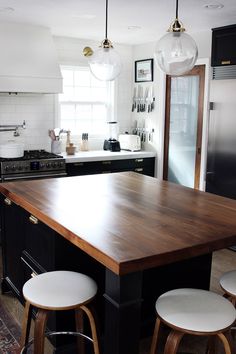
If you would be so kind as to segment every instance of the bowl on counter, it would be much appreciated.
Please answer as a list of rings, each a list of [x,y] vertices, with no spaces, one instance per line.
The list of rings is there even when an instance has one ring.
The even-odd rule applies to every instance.
[[[23,144],[11,142],[6,142],[8,143],[0,144],[0,157],[5,158],[18,158],[23,156],[24,154],[24,148]]]

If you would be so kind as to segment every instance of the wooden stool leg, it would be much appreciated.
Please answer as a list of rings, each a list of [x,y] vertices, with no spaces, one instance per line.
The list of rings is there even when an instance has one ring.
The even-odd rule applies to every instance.
[[[168,336],[165,347],[164,352],[164,354],[176,354],[179,346],[179,344],[184,334],[183,332],[179,332],[179,331],[172,330]]]
[[[224,334],[222,333],[218,333],[217,335],[220,339],[222,342],[224,346],[225,353],[227,354],[231,354],[232,352],[231,347],[232,349],[231,335],[229,331]]]
[[[32,308],[31,304],[27,301],[26,300],[25,305],[23,319],[22,329],[20,345],[21,350],[28,342],[29,338],[32,314]]]
[[[151,349],[150,354],[156,354],[157,350],[157,346],[159,334],[161,323],[160,319],[158,317],[156,320],[153,336],[152,338]]]
[[[207,351],[206,349],[206,354],[215,354],[216,350],[216,339],[214,335],[213,336],[209,336],[208,340]]]
[[[38,309],[38,310],[35,321],[34,338],[34,354],[44,354],[44,349],[45,331],[46,325],[49,312],[48,310],[40,309]]]
[[[91,304],[87,304],[85,307],[84,305],[80,307],[87,315],[90,323],[92,334],[93,341],[94,351],[95,354],[100,354],[100,343],[97,332],[98,330],[98,325],[96,317],[95,312],[92,307]]]
[[[75,315],[76,331],[82,333],[84,332],[83,313],[83,311],[79,308],[75,310]],[[80,336],[78,336],[77,339],[78,353],[84,354],[85,353],[84,342],[84,338]]]

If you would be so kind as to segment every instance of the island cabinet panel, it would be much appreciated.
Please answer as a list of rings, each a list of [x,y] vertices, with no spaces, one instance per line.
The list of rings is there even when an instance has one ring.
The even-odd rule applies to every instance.
[[[74,176],[94,174],[103,173],[121,172],[128,171],[133,171],[141,174],[148,175],[154,177],[155,158],[154,157],[150,158],[138,158],[134,159],[112,160],[99,161],[85,162],[81,162],[67,163],[66,166],[68,176]]]
[[[24,248],[24,231],[23,218],[22,218],[24,211],[9,199],[1,196],[1,209],[2,231],[2,240],[3,262],[3,274],[2,291],[3,293],[12,290],[15,295],[19,298],[21,298],[22,288],[24,280],[23,277],[23,270],[21,262],[21,255]]]

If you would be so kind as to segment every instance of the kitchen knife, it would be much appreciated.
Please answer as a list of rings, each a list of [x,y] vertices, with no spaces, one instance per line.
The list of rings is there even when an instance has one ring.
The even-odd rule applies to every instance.
[[[137,101],[137,111],[139,114],[140,110],[140,105],[141,91],[141,87],[139,84],[138,88]]]
[[[151,98],[152,96],[151,107],[151,111],[153,111],[155,107],[155,103],[154,105],[155,100],[154,93],[154,89],[152,85],[151,90],[152,88],[152,93]]]
[[[152,97],[152,87],[150,87],[149,89],[148,96],[148,100],[147,98],[148,104],[148,113],[152,112],[151,111],[151,107]]]
[[[146,110],[147,104],[148,99],[149,89],[150,88],[146,87],[145,92],[144,99],[143,112],[147,111]]]
[[[144,87],[140,86],[140,112],[143,112],[143,88]]]
[[[137,100],[136,95],[136,87],[134,87],[133,100],[132,107],[132,111],[133,113],[136,108],[136,98]]]

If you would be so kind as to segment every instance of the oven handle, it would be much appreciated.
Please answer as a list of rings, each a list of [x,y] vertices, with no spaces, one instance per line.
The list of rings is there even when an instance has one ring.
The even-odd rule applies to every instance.
[[[63,177],[67,176],[67,173],[63,172],[62,173],[50,174],[34,174],[26,176],[15,176],[7,177],[3,177],[3,181],[9,181],[25,179],[31,179],[31,180],[39,178],[54,177]]]

